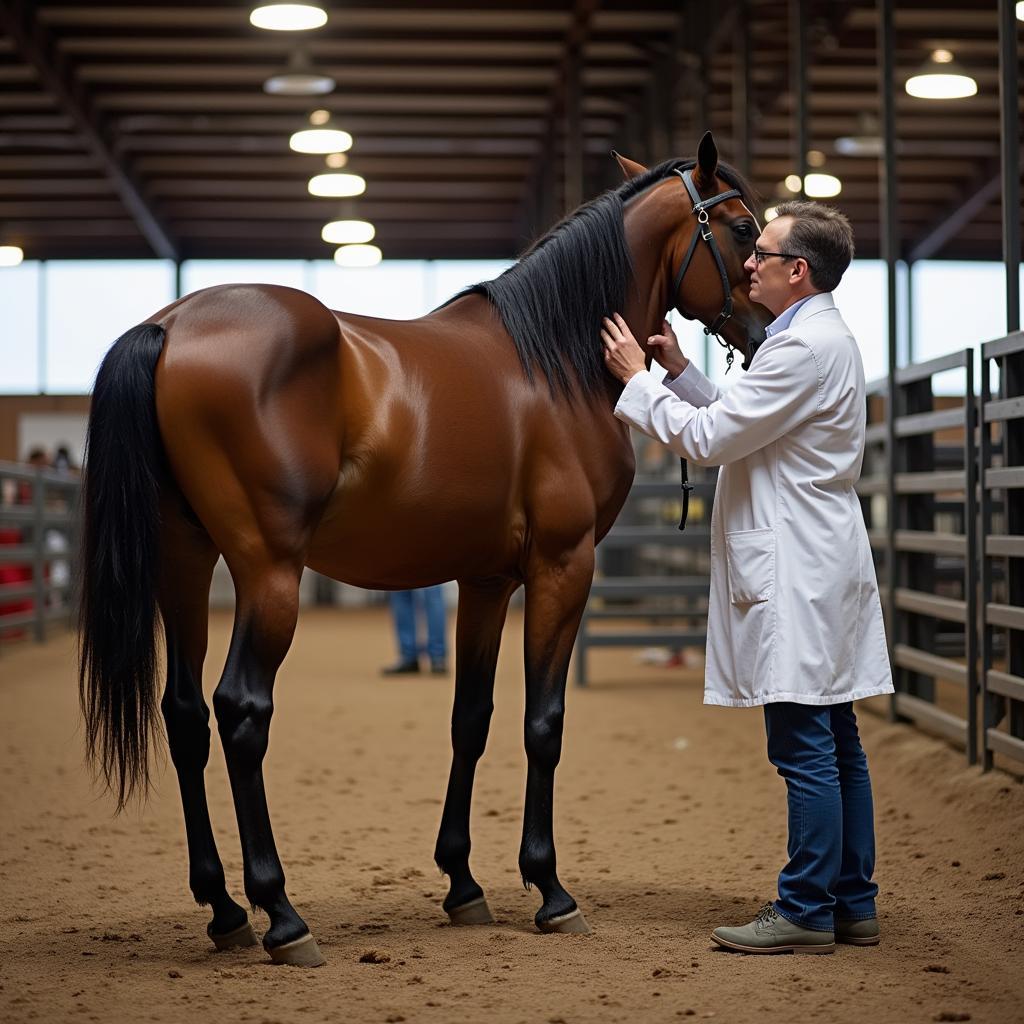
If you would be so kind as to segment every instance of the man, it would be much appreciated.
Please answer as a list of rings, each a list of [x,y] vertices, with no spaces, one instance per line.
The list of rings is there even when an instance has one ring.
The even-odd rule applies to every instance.
[[[776,314],[743,377],[724,393],[684,357],[669,326],[647,343],[669,375],[663,381],[646,370],[644,354],[617,313],[602,332],[608,369],[626,385],[614,413],[699,465],[721,465],[712,525],[705,704],[740,707],[764,706],[769,759],[788,784],[789,861],[779,875],[778,896],[746,926],[716,928],[712,937],[720,946],[752,953],[832,953],[835,941],[871,946],[880,940],[875,908],[873,807],[867,765],[859,740],[852,701],[893,691],[872,557],[854,484],[860,473],[865,437],[864,371],[856,343],[831,298],[853,255],[852,230],[842,213],[817,203],[789,202],[765,228],[744,268],[750,275],[750,296]]]

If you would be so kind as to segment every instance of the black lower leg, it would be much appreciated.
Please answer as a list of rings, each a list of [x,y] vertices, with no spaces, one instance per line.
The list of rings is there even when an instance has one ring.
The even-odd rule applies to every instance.
[[[470,844],[470,809],[476,766],[485,746],[492,708],[491,692],[489,686],[485,693],[468,691],[470,686],[460,687],[457,681],[452,727],[453,757],[443,813],[434,856],[439,868],[449,876],[450,888],[443,905],[446,910],[451,910],[483,896],[483,892],[472,876],[469,866]]]
[[[555,769],[560,758],[564,706],[559,694],[551,693],[535,707],[528,708],[525,735],[528,764],[527,787],[522,840],[519,856],[519,867],[525,885],[536,885],[544,901],[534,920],[539,926],[576,910],[576,903],[559,882],[556,870],[556,855],[553,834],[553,797]]]
[[[199,686],[173,638],[168,634],[167,644],[168,680],[161,704],[172,760],[177,774],[183,807],[189,860],[189,886],[197,903],[211,906],[214,915],[207,929],[211,935],[227,934],[243,926],[247,920],[246,910],[229,897],[226,889],[224,872],[212,830],[207,801],[204,776],[210,747],[209,711]]]
[[[308,933],[308,927],[291,905],[285,893],[285,877],[273,837],[263,780],[262,767],[269,740],[274,674],[281,658],[268,659],[253,642],[250,628],[237,622],[223,678],[214,693],[214,704],[228,768],[243,854],[245,891],[251,905],[265,911],[270,917],[270,927],[262,941],[268,949],[294,941]]]
[[[581,620],[593,573],[593,541],[591,536],[583,538],[574,551],[564,551],[560,557],[537,557],[527,582],[525,636],[526,703],[524,736],[528,765],[524,821],[519,866],[525,884],[538,886],[544,901],[535,919],[539,928],[575,911],[578,906],[557,879],[553,826],[554,775],[561,755],[566,679],[574,640]]]
[[[453,755],[444,808],[434,855],[436,863],[449,878],[450,886],[443,907],[450,911],[482,897],[484,892],[472,876],[469,866],[470,848],[470,812],[476,766],[485,748],[493,706],[493,685],[501,633],[509,598],[514,588],[510,581],[502,580],[490,585],[461,582],[456,645],[456,684],[451,731]]]

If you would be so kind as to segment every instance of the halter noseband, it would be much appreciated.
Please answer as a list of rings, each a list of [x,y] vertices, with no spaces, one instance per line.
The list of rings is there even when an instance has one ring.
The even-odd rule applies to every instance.
[[[721,202],[734,198],[742,198],[741,192],[735,188],[703,200],[693,183],[692,170],[676,170],[693,203],[693,210],[699,222],[699,229],[693,233],[690,244],[677,272],[669,299],[669,307],[675,306],[684,318],[691,320],[696,319],[686,312],[676,301],[683,279],[695,253],[698,242],[702,240],[708,245],[716,263],[722,283],[724,299],[722,309],[711,325],[703,327],[704,335],[714,335],[720,344],[727,349],[727,373],[734,360],[733,346],[721,339],[720,332],[733,314],[733,302],[728,277],[722,257],[710,227],[708,210]]]

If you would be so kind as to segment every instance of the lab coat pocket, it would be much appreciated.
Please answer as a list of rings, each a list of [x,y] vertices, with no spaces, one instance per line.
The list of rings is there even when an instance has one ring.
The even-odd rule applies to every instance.
[[[769,600],[773,596],[775,579],[775,529],[762,529],[730,532],[726,534],[727,559],[730,599],[733,605],[753,604]]]

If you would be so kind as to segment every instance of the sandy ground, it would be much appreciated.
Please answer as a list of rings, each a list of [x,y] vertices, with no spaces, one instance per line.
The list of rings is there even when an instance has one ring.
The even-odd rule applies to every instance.
[[[0,857],[0,1017],[3,1021],[512,1022],[672,1021],[687,1017],[739,1022],[775,1019],[815,1022],[1024,1021],[1024,785],[1001,771],[984,776],[944,744],[866,713],[860,717],[876,786],[883,945],[872,949],[842,948],[828,957],[752,957],[720,952],[708,940],[714,925],[745,922],[773,892],[785,845],[785,787],[766,761],[760,712],[703,708],[698,675],[638,665],[631,651],[596,653],[591,690],[571,692],[555,813],[560,875],[589,918],[592,936],[541,936],[531,925],[539,896],[523,891],[516,867],[525,772],[521,741],[521,619],[511,616],[501,662],[491,740],[476,781],[473,865],[498,919],[494,926],[453,929],[439,907],[447,887],[430,860],[447,776],[451,681],[426,677],[381,681],[376,670],[393,656],[387,619],[382,612],[306,613],[278,684],[267,774],[272,814],[291,894],[329,961],[315,971],[271,966],[260,948],[216,954],[204,934],[207,912],[190,901],[178,791],[166,763],[148,805],[115,819],[109,798],[98,796],[82,767],[70,636],[0,654],[2,817]],[[216,746],[208,775],[211,808],[231,891],[242,899],[239,849],[222,758]],[[214,616],[206,692],[224,661],[230,622]]]

